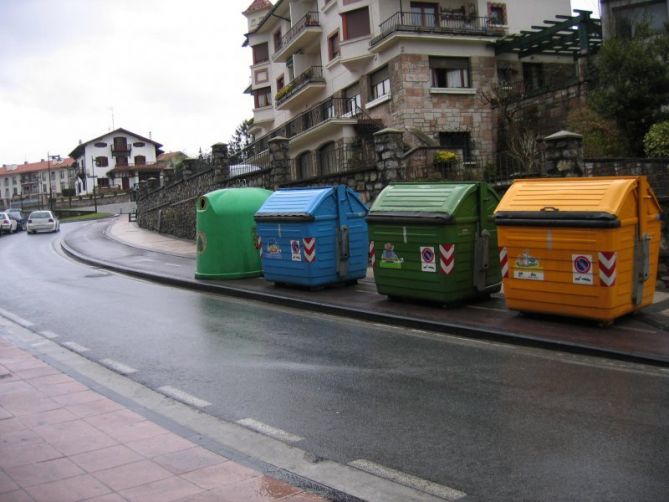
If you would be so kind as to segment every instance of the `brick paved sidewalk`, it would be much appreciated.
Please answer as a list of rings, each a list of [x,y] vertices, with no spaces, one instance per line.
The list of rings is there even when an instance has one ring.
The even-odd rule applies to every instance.
[[[163,428],[92,390],[0,337],[0,501],[45,501],[52,502],[87,500],[105,502],[124,501],[255,501],[320,502],[324,499],[258,472],[201,447]]]

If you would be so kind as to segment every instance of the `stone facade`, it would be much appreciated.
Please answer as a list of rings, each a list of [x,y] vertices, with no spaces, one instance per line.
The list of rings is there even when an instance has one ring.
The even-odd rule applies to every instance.
[[[369,113],[373,118],[382,120],[386,127],[407,131],[417,130],[431,138],[438,143],[440,132],[466,132],[470,134],[473,156],[491,156],[495,148],[495,134],[496,112],[487,104],[482,101],[474,89],[481,88],[495,80],[496,66],[495,57],[470,57],[471,65],[472,93],[451,93],[432,90],[432,73],[428,55],[418,54],[402,54],[389,62],[392,100],[371,109]],[[419,146],[419,141],[407,135],[406,139],[409,146]]]

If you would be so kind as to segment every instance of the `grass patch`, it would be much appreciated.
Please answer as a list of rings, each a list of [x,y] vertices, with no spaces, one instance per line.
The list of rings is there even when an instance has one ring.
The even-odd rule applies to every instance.
[[[64,218],[59,219],[62,222],[71,222],[91,220],[106,218],[110,217],[114,215],[113,213],[105,212],[97,212],[99,213],[94,213],[83,215]]]

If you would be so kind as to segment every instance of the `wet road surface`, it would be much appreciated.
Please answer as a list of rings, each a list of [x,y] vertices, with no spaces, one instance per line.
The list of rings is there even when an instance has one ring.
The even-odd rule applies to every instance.
[[[550,499],[663,500],[669,490],[669,373],[662,369],[603,362],[575,355],[480,342],[360,322],[158,285],[86,266],[64,257],[57,246],[58,234],[29,235],[22,233],[0,238],[0,258],[3,263],[3,311],[19,316],[91,360],[111,360],[130,369],[129,377],[154,389],[175,389],[197,399],[205,412],[230,421],[267,425],[290,434],[285,438],[314,455],[346,464],[355,461],[372,462],[463,491],[474,498],[486,500]],[[62,234],[84,224],[64,224]]]

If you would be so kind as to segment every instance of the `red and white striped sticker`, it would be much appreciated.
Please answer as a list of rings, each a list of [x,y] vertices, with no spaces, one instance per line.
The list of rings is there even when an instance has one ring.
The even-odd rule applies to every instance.
[[[256,250],[257,248],[259,252],[259,256],[262,257],[263,253],[262,248],[262,239],[260,235],[258,235],[256,239]]]
[[[439,246],[440,254],[440,272],[446,275],[450,275],[454,269],[455,259],[455,244],[443,244]]]
[[[598,261],[599,271],[600,285],[606,287],[611,287],[615,285],[617,274],[616,268],[617,254],[616,252],[598,252]]]
[[[508,255],[506,247],[499,247],[499,259],[501,271],[502,278],[508,278],[509,276]]]
[[[375,266],[375,245],[374,241],[370,241],[369,244],[369,252],[368,256],[369,262],[372,268]]]
[[[305,237],[303,240],[304,246],[304,250],[305,260],[309,263],[313,263],[316,259],[316,242],[315,238],[311,237]]]

